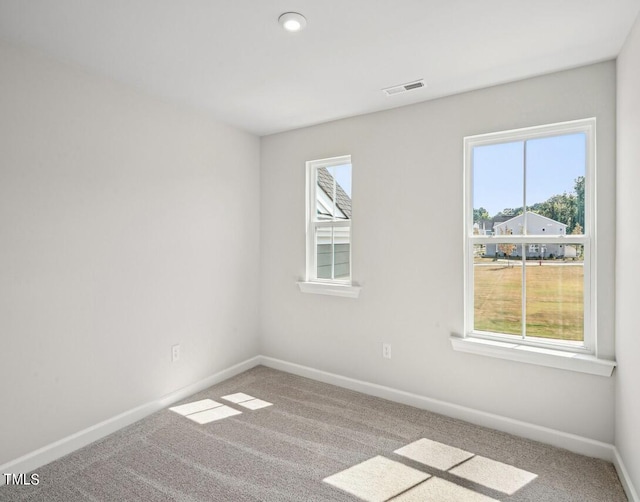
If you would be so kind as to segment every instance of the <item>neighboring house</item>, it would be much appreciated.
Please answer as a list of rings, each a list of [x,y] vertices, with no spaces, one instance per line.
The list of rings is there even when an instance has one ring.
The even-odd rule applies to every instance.
[[[325,215],[330,218],[332,212],[333,192],[335,185],[336,199],[336,219],[351,219],[351,198],[335,180],[326,167],[317,168],[317,183],[322,191],[317,191],[317,211],[319,216]]]
[[[527,235],[532,235],[532,241],[535,235],[566,235],[567,225],[536,213],[527,211]],[[575,258],[577,254],[575,246],[565,246],[561,244],[542,244],[530,243],[526,247],[527,256],[536,258],[563,257]],[[524,234],[524,215],[521,214],[499,223],[494,223],[491,233],[485,234],[498,236],[507,234],[520,235]],[[498,256],[502,255],[498,248],[498,244],[486,244],[486,256]],[[511,256],[516,257],[522,257],[522,252],[521,245],[517,245]]]
[[[332,228],[319,229],[316,237],[317,253],[317,274],[318,278],[332,279],[332,255],[335,259],[333,278],[348,278],[350,274],[350,233],[348,228],[330,227]],[[316,208],[318,219],[332,219],[334,192],[335,186],[335,219],[340,220],[351,219],[351,199],[326,168],[317,168],[317,184],[320,190],[316,190]]]
[[[492,235],[493,222],[490,220],[481,220],[474,223],[473,227],[473,231],[474,235]]]
[[[497,215],[490,219],[482,219],[473,224],[474,234],[479,235],[494,235],[494,226],[500,223],[505,222],[514,217],[505,215]]]

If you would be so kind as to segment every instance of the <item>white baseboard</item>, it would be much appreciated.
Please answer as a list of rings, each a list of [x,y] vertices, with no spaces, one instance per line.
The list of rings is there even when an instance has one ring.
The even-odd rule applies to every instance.
[[[627,496],[629,502],[640,502],[640,498],[631,480],[628,472],[617,448],[613,447],[613,453],[614,455],[612,461],[617,471],[619,477]]]
[[[118,415],[0,466],[0,473],[27,473],[106,436],[176,402],[258,365],[262,365],[297,375],[437,413],[569,450],[581,454],[603,459],[613,463],[630,502],[640,502],[636,491],[617,448],[610,444],[501,416],[391,388],[331,373],[265,356],[256,356],[167,395]],[[0,476],[0,486],[4,484],[4,476]]]
[[[613,461],[613,445],[598,441],[513,419],[438,400],[380,385],[346,377],[268,357],[262,356],[261,363],[265,366],[295,374],[363,393],[437,413],[508,433],[566,449],[581,454]]]
[[[0,466],[0,473],[28,473],[59,458],[102,438],[178,401],[254,367],[260,364],[260,356],[256,356],[171,393],[151,402],[144,404],[80,431]],[[0,475],[0,487],[5,483],[5,477]]]
[[[399,390],[384,386],[350,378],[285,361],[261,355],[259,363],[265,366],[326,383],[397,402],[490,428],[558,447],[580,454],[603,459],[613,463],[630,502],[640,502],[627,471],[617,449],[614,445],[572,434],[501,416]]]

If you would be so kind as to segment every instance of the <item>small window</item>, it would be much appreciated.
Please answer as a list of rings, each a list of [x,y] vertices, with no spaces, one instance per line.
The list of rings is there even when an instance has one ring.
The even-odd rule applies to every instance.
[[[351,239],[352,217],[352,199],[351,195],[352,175],[351,156],[338,157],[307,162],[307,263],[306,280],[312,282],[320,282],[351,285]]]
[[[593,181],[595,166],[595,119],[572,122],[476,136],[465,138],[465,234],[466,248],[465,289],[465,336],[515,341],[519,344],[546,346],[594,353],[595,325],[592,314],[595,310],[595,284],[592,264],[594,260]]]

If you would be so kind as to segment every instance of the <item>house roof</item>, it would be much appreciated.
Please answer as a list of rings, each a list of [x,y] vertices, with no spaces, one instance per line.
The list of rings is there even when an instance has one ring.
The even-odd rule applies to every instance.
[[[567,227],[567,224],[557,221],[537,213],[530,211],[526,211],[527,215],[534,215],[534,216],[548,221],[549,222],[565,227]],[[506,224],[514,220],[523,218],[523,213],[517,215],[499,223],[496,222],[494,225],[494,229],[496,227],[506,226]]]
[[[335,182],[336,194],[336,205],[348,219],[351,219],[352,207],[351,199],[344,190],[335,180],[325,167],[317,168],[317,182],[325,194],[333,201],[333,188]]]

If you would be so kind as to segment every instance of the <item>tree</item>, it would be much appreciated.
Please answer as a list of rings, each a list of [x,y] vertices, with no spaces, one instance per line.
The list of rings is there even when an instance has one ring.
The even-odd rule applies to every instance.
[[[579,224],[583,229],[585,224],[584,219],[585,193],[585,176],[579,176],[575,181],[574,189],[576,194],[576,224]]]
[[[528,210],[567,225],[569,234],[575,225],[576,217],[576,195],[565,193],[558,195],[554,195],[542,203],[537,203],[529,207]]]
[[[555,195],[543,202],[534,204],[527,209],[533,212],[567,225],[567,233],[572,234],[578,225],[582,231],[584,227],[584,200],[585,180],[584,176],[579,176],[574,181],[574,192]]]
[[[473,209],[473,222],[475,223],[480,221],[481,220],[489,220],[490,216],[488,212],[485,208],[481,207],[477,209]]]
[[[516,249],[516,245],[512,243],[501,243],[497,245],[498,250],[507,258],[507,267],[509,267],[510,263],[509,259],[515,250]],[[502,235],[510,235],[513,233],[511,229],[507,229],[501,228],[499,233]]]
[[[507,216],[514,217],[519,215],[522,214],[522,207],[518,208],[505,208],[496,215],[497,216]]]
[[[580,224],[580,223],[576,222],[576,224],[572,232],[570,233],[573,235],[579,235],[583,234],[583,229]],[[577,245],[575,246],[571,246],[575,249],[577,258],[581,258],[583,253],[583,251],[582,246]]]

